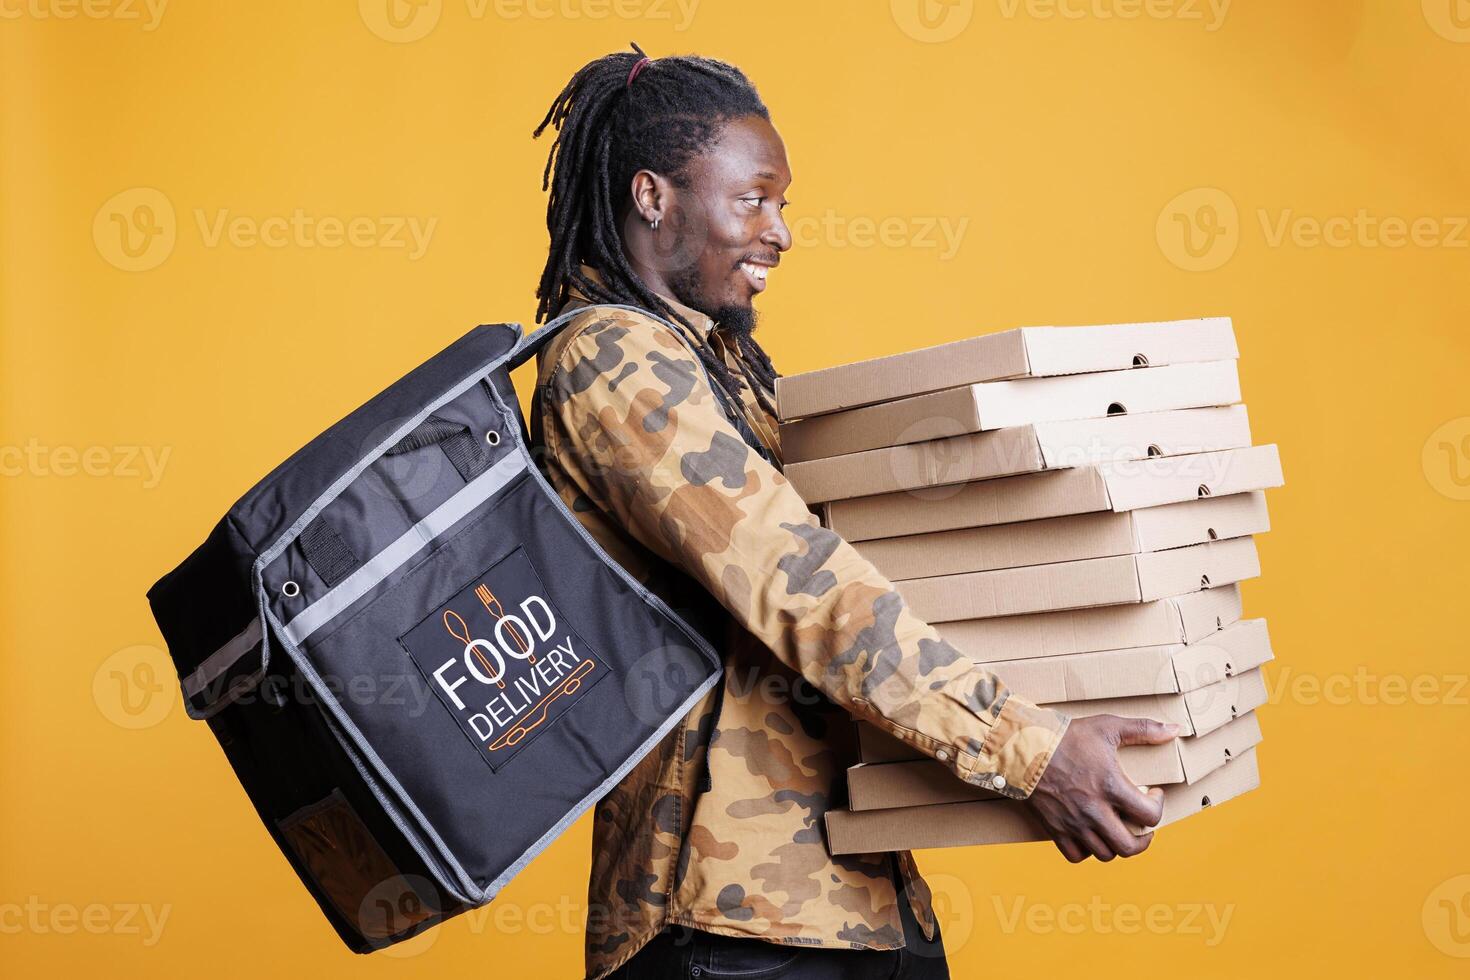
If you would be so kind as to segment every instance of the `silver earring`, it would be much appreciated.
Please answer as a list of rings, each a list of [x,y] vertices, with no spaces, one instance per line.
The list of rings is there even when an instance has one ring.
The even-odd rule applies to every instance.
[[[651,224],[651,228],[653,231],[657,231],[660,224],[661,218],[657,217],[652,220]]]

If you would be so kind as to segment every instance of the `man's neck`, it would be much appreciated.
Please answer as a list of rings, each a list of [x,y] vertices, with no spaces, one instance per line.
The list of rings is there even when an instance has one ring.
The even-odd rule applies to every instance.
[[[643,278],[644,284],[678,314],[703,334],[707,336],[714,331],[715,324],[711,316],[686,304],[679,299],[663,277],[657,275],[651,279],[643,277],[639,265],[630,261],[633,272]],[[606,284],[607,277],[590,265],[583,264],[581,268],[584,275],[601,284]],[[582,296],[583,302],[590,301],[587,297]],[[580,291],[576,295],[581,296]]]

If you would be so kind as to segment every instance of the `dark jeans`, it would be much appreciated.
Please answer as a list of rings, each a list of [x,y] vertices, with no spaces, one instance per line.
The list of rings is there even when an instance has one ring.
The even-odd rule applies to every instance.
[[[670,980],[674,978],[696,978],[700,980],[895,980],[948,980],[949,972],[937,923],[934,942],[926,941],[911,913],[907,895],[900,889],[898,901],[906,943],[905,949],[879,951],[819,948],[774,943],[754,938],[735,938],[680,926],[666,927],[626,963],[611,974],[606,980]]]

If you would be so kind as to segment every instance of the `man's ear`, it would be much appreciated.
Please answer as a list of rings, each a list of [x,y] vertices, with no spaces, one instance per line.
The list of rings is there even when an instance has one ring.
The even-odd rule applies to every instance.
[[[665,177],[645,169],[637,171],[633,176],[631,183],[631,200],[634,211],[643,221],[650,224],[664,215],[670,204],[671,184]]]

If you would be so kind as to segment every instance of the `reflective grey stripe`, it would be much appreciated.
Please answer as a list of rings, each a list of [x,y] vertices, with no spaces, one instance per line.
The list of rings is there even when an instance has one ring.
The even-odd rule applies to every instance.
[[[261,641],[262,634],[261,621],[257,616],[238,634],[228,641],[212,654],[192,673],[182,680],[181,687],[186,697],[192,698],[229,669],[235,663]]]
[[[359,599],[412,557],[461,520],[527,468],[526,458],[521,453],[509,453],[464,487],[344,580],[285,624],[284,633],[295,644],[300,644],[310,635]]]

